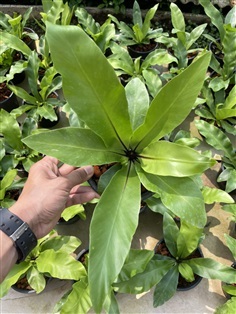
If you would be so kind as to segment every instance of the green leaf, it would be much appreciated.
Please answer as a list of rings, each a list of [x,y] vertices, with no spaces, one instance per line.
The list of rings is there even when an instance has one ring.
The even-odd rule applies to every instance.
[[[68,221],[77,215],[79,215],[83,220],[85,217],[84,208],[82,204],[75,204],[77,205],[73,205],[66,208],[61,215],[62,218],[66,221]]]
[[[205,186],[202,189],[202,193],[204,198],[204,202],[207,204],[212,204],[216,202],[229,203],[234,203],[234,199],[226,192],[222,190],[216,188],[212,188]]]
[[[178,266],[178,269],[183,278],[185,278],[187,282],[191,282],[195,280],[194,274],[191,267],[186,263],[185,262],[181,262]]]
[[[147,113],[146,119],[143,125],[142,125],[135,131],[131,141],[133,146],[137,146],[140,151],[155,139],[158,139],[169,133],[183,121],[191,111],[202,86],[210,59],[210,53],[205,53],[194,62],[186,69],[183,72],[172,79],[162,88],[153,100]]]
[[[40,272],[43,273],[49,273],[53,278],[66,279],[77,280],[85,275],[85,270],[83,265],[73,257],[69,255],[69,254],[62,251],[55,252],[55,251],[51,249],[45,251],[40,254],[36,260],[37,267]]]
[[[31,264],[30,264],[25,261],[24,262],[14,265],[14,266],[10,271],[4,280],[0,285],[0,296],[1,298],[7,294],[11,287],[11,286],[15,284],[21,276],[22,275],[26,273],[27,271],[31,266]]]
[[[133,23],[134,25],[139,24],[137,25],[141,28],[143,23],[142,20],[142,15],[140,7],[138,2],[135,0],[133,6],[133,13],[132,11],[133,17]]]
[[[132,168],[128,170],[126,166],[122,166],[124,167],[116,173],[102,195],[95,209],[90,228],[90,241],[89,276],[89,282],[92,302],[96,311],[100,312],[106,297],[110,293],[111,285],[118,275],[123,265],[129,251],[132,238],[137,227],[141,200],[140,181]],[[120,230],[122,230],[122,241],[120,241]],[[113,206],[110,206],[111,196],[112,198]],[[99,285],[99,291],[97,288]]]
[[[216,279],[229,283],[235,283],[236,281],[236,272],[234,268],[222,264],[209,258],[195,258],[190,260],[186,261],[193,270],[195,274],[196,274],[204,278],[211,279]]]
[[[127,257],[124,265],[122,268],[117,280],[119,282],[121,281],[125,281],[137,274],[137,273],[141,273],[146,267],[148,263],[153,256],[155,252],[148,250],[139,250],[131,249]]]
[[[159,282],[168,271],[173,267],[174,261],[170,260],[151,260],[147,265],[146,269],[141,273],[139,273],[128,280],[126,281],[113,284],[114,287],[118,288],[118,292],[125,293],[138,294],[147,291]]]
[[[236,204],[233,204],[229,205],[225,205],[221,208],[224,210],[230,213],[234,216],[236,217]]]
[[[177,241],[179,234],[179,229],[173,218],[167,213],[165,213],[163,217],[163,229],[164,241],[168,249],[173,257],[176,257],[177,255]]]
[[[139,176],[142,183],[148,190],[159,194],[162,202],[172,213],[191,224],[196,226],[201,227],[205,226],[206,222],[206,218],[205,207],[201,191],[197,184],[190,178],[179,178],[153,175],[148,173],[145,173],[141,170],[137,170]]]
[[[145,37],[150,31],[151,24],[151,20],[152,20],[157,10],[158,6],[158,4],[154,5],[152,8],[151,7],[148,11],[145,16],[142,27],[142,32],[144,37],[145,39]]]
[[[222,42],[223,48],[224,57],[223,72],[226,77],[224,77],[224,81],[226,78],[230,78],[231,75],[235,75],[235,71],[234,73],[235,68],[236,50],[236,43],[235,39],[236,33],[236,27],[233,27],[229,25],[224,25],[225,34],[224,38]]]
[[[224,26],[223,28],[224,23],[223,18],[220,11],[208,0],[199,0],[199,2],[203,7],[206,15],[210,18],[211,22],[218,30],[219,31],[221,40],[223,40],[225,32],[224,31]]]
[[[51,249],[52,249],[56,252],[60,250],[66,253],[71,254],[81,245],[81,240],[74,236],[61,235],[59,236],[55,236],[51,237],[45,241],[40,245],[40,248],[41,252]]]
[[[184,46],[186,45],[186,41],[185,26],[185,20],[183,14],[176,4],[172,3],[171,3],[170,7],[171,11],[171,21],[173,26],[176,31],[178,39],[181,41]]]
[[[142,82],[139,78],[134,78],[126,85],[125,90],[128,103],[128,107],[132,129],[134,130],[141,125],[144,121],[147,111],[149,107],[149,96],[144,84]]]
[[[232,296],[236,296],[236,289],[235,285],[226,284],[222,286],[222,289],[228,294]]]
[[[192,48],[191,47],[198,39],[202,34],[204,31],[207,25],[207,23],[203,23],[205,24],[202,24],[196,27],[192,30],[188,39],[187,46],[186,48],[188,49]],[[202,48],[204,48],[203,46]]]
[[[20,151],[23,147],[23,145],[21,141],[21,134],[20,127],[16,119],[9,113],[3,109],[1,109],[0,113],[0,117],[1,133],[4,137],[7,144],[11,146],[14,149]]]
[[[120,83],[112,67],[109,63],[104,55],[94,42],[83,30],[76,26],[67,26],[53,25],[48,23],[46,36],[52,54],[52,58],[56,69],[63,76],[63,91],[66,99],[72,108],[83,121],[93,130],[104,139],[104,143],[115,146],[120,146],[120,142],[127,146],[131,133],[131,128],[128,115],[127,102],[124,89]],[[88,116],[87,112],[89,107],[90,113]],[[63,63],[60,61],[63,57]],[[71,56],[74,56],[72,61]]]
[[[118,300],[117,300],[113,291],[111,291],[111,296],[106,298],[104,305],[104,311],[105,309],[106,313],[110,313],[110,314],[114,313],[118,314],[120,313],[119,311]]]
[[[12,184],[14,180],[15,179],[17,174],[17,170],[16,169],[12,169],[8,171],[5,175],[0,182],[0,190],[7,190],[7,188],[9,188]]]
[[[215,312],[215,314],[225,314],[234,313],[236,305],[236,297],[234,297],[232,298],[222,305],[217,308]]]
[[[202,155],[197,151],[188,147],[177,144],[171,142],[163,141],[157,141],[153,142],[145,148],[140,152],[141,158],[139,159],[143,170],[149,173],[162,176],[168,176],[185,177],[190,176],[201,173],[207,169],[215,164],[215,161],[206,157]]]
[[[27,57],[30,55],[31,51],[31,49],[25,44],[23,40],[22,40],[16,36],[13,35],[8,32],[3,32],[5,31],[1,32],[1,36],[0,43],[4,42],[4,46],[5,45],[9,48],[16,49],[14,50],[20,51]]]
[[[36,267],[34,267],[34,266],[30,268],[27,273],[27,278],[28,282],[32,289],[36,291],[36,293],[40,293],[41,292],[45,289],[46,283],[46,281],[44,275],[39,272]]]
[[[179,233],[177,239],[177,257],[181,258],[182,259],[187,258],[192,252],[196,250],[199,245],[201,238],[203,235],[203,227],[201,228],[191,225],[181,220],[180,232]]]
[[[24,99],[24,103],[30,104],[36,106],[37,106],[37,99],[33,96],[28,93],[25,89],[19,86],[17,86],[9,85],[9,89],[11,89],[19,98]],[[17,110],[21,110],[21,107],[15,109]]]
[[[226,157],[230,159],[236,168],[236,157],[233,146],[230,140],[224,132],[223,132],[218,128],[202,120],[195,120],[195,123],[199,131],[206,139],[207,143],[216,149],[223,151]]]
[[[179,273],[178,269],[178,265],[176,265],[172,267],[162,279],[156,286],[154,291],[153,302],[153,306],[156,307],[160,306],[173,297],[176,292],[178,283]]]
[[[114,162],[119,161],[121,157],[117,154],[107,149],[101,138],[92,131],[88,129],[77,128],[71,127],[66,127],[60,129],[52,130],[42,133],[37,134],[27,137],[22,140],[25,144],[35,150],[47,155],[56,157],[62,162],[76,166],[79,166],[91,164],[93,165]]]
[[[236,259],[236,239],[232,237],[227,234],[224,234],[224,238],[225,236],[227,246],[232,254],[232,255],[235,261]]]
[[[60,300],[56,305],[54,308],[53,313],[59,313],[63,314],[70,313],[87,313],[92,306],[92,305],[89,293],[89,287],[86,278],[82,278],[81,280],[73,284],[71,292],[67,295],[66,295],[64,300]]]

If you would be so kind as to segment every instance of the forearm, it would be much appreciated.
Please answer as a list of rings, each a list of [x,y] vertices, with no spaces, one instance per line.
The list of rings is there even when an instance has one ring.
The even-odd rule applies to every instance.
[[[34,247],[38,240],[34,237],[28,237],[33,233],[29,226],[32,222],[24,212],[20,204],[21,203],[16,202],[13,206],[8,209],[3,209],[1,210],[3,214],[0,215],[1,224],[0,235],[0,282],[2,282],[8,273],[18,260],[22,259],[28,254],[27,247],[29,251]],[[28,229],[24,223],[28,224]],[[12,212],[13,215],[12,218],[10,217]],[[25,243],[22,245],[19,243]],[[28,243],[26,242],[30,239]]]
[[[1,250],[0,259],[0,283],[2,282],[8,273],[14,265],[16,262],[18,258],[18,254],[13,242],[10,237],[8,237],[5,233],[0,230],[0,246]]]

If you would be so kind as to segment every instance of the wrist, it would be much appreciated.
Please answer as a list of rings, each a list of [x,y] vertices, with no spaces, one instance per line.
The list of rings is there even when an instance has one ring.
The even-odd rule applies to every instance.
[[[17,215],[12,211],[6,208],[1,208],[0,213],[1,222],[0,227],[1,231],[5,233],[10,239],[14,244],[17,250],[18,254],[18,262],[22,262],[37,244],[37,239],[35,235],[26,222],[24,221]]]
[[[15,215],[19,217],[22,221],[26,222],[32,231],[36,234],[35,232],[36,230],[34,220],[29,213],[30,213],[30,209],[29,211],[25,206],[23,206],[19,203],[21,202],[17,202],[9,208],[9,211],[13,213]]]

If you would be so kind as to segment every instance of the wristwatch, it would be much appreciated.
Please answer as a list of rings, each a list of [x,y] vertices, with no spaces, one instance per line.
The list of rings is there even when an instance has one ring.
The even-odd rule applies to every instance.
[[[35,235],[26,222],[22,221],[18,216],[14,214],[6,208],[0,208],[0,230],[1,230],[8,236],[12,239],[18,252],[19,257],[17,261],[17,263],[19,263],[25,260],[25,259],[37,244],[37,239]]]

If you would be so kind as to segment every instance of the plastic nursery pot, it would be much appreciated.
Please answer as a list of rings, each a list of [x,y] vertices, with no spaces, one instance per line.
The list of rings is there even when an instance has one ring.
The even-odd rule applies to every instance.
[[[13,78],[12,80],[13,84],[17,85],[23,82],[25,78],[25,73],[24,71],[20,73],[16,73]],[[16,51],[13,57],[13,61],[15,62],[21,60],[25,59],[24,58],[23,54],[19,51]]]
[[[31,38],[32,37],[26,35],[26,36],[23,37],[23,40],[31,50],[36,50],[36,45],[35,40]],[[34,30],[28,27],[24,27],[24,31],[28,33],[31,33],[36,34]]]
[[[224,286],[230,286],[230,284],[224,282],[221,282],[222,290],[224,294],[227,299],[231,299],[232,295],[228,293],[224,290]],[[236,270],[236,261],[230,266]],[[236,288],[236,281],[233,285],[232,283],[231,285],[235,286],[235,290]]]
[[[191,282],[187,282],[179,273],[179,278],[177,287],[177,291],[186,291],[194,288],[201,282],[202,278],[203,277],[197,276],[199,275],[194,274],[195,280]],[[154,249],[154,253],[166,256],[173,257],[170,253],[165,243],[164,239],[161,239],[157,244]],[[203,254],[202,250],[198,247],[193,253],[191,253],[187,259],[194,258],[204,257]]]
[[[27,294],[33,294],[37,292],[33,289],[31,287],[28,282],[26,277],[25,276],[21,278],[20,278],[11,288],[16,291],[20,293]],[[46,286],[47,285],[51,278],[47,277],[45,278],[46,282]]]
[[[132,45],[127,47],[129,53],[132,58],[136,58],[141,57],[141,59],[145,59],[149,53],[153,52],[158,47],[158,43],[152,41],[148,44],[140,44]]]
[[[57,117],[57,120],[53,121],[52,121],[48,119],[42,118],[39,122],[39,124],[38,122],[40,128],[51,128],[55,126],[59,122],[60,118],[60,114],[59,107],[55,107],[57,108],[54,108],[55,113]]]
[[[7,112],[11,112],[11,111],[19,106],[18,103],[16,95],[8,88],[6,83],[4,82],[2,83],[0,83],[0,109],[3,109],[7,111]],[[11,83],[12,85],[14,84],[12,83]]]

